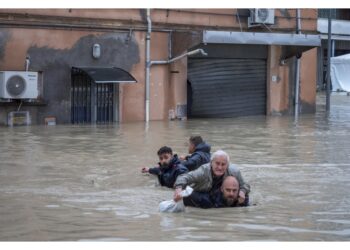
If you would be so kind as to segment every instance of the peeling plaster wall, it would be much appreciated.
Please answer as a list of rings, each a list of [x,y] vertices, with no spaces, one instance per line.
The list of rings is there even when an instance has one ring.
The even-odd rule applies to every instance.
[[[43,98],[47,102],[47,106],[36,108],[37,112],[33,117],[38,117],[33,123],[43,124],[45,116],[55,116],[58,123],[70,123],[70,104],[71,66],[113,66],[123,68],[124,70],[131,71],[133,65],[140,61],[138,44],[133,35],[130,37],[128,32],[120,33],[94,33],[71,31],[49,30],[11,29],[11,37],[8,41],[8,36],[4,31],[0,32],[0,44],[6,43],[5,55],[2,60],[0,65],[2,70],[23,70],[26,55],[29,55],[31,60],[30,67],[30,71],[42,71],[44,75],[43,80]],[[97,60],[92,57],[92,46],[96,43],[101,44],[101,57]],[[0,107],[0,113],[5,112]],[[4,124],[3,119],[0,123]]]

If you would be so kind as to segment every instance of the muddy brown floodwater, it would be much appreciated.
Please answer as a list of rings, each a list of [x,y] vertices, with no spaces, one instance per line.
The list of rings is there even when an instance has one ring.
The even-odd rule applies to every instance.
[[[160,241],[217,241],[336,241],[350,240],[350,97],[343,95],[331,96],[331,112],[327,115],[324,111],[324,96],[318,95],[317,114],[300,116],[297,122],[291,117],[248,117],[229,119],[199,119],[184,121],[164,121],[150,122],[147,128],[143,122],[104,126],[78,126],[72,125],[13,127],[0,127],[0,241]],[[156,178],[140,173],[141,166],[150,166],[157,161],[156,152],[160,146],[168,145],[181,155],[188,151],[184,143],[192,134],[199,134],[212,146],[213,150],[222,149],[229,153],[233,162],[239,167],[245,179],[252,186],[251,199],[256,206],[241,208],[208,209],[188,208],[185,213],[173,214],[163,214],[158,212],[159,201],[172,199],[173,190],[156,186]]]

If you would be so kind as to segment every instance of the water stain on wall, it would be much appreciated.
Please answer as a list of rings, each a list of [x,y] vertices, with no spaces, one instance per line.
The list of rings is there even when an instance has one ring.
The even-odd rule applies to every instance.
[[[47,47],[39,47],[33,46],[29,48],[27,52],[31,60],[30,71],[42,71],[44,75],[43,99],[49,104],[46,107],[40,108],[38,116],[38,123],[42,123],[45,116],[52,115],[56,117],[58,123],[70,123],[70,106],[71,71],[71,67],[118,67],[128,71],[140,60],[139,53],[139,49],[135,38],[128,33],[110,33],[99,36],[91,35],[83,37],[70,49],[54,49]],[[101,57],[95,60],[92,55],[92,48],[94,44],[99,44],[101,49]]]

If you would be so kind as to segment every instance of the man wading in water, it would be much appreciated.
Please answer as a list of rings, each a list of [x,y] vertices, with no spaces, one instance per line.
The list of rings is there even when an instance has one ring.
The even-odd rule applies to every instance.
[[[202,208],[214,208],[231,207],[244,206],[248,206],[248,200],[242,204],[238,204],[239,183],[236,177],[232,176],[227,176],[223,181],[221,188],[215,192],[216,193],[211,194],[207,192],[198,192],[194,191],[191,195],[187,197],[183,197],[183,201],[185,206],[190,206]]]
[[[189,196],[188,199],[192,199],[194,202],[194,206],[196,203],[196,192],[208,193],[210,197],[214,197],[219,192],[222,185],[224,179],[228,176],[235,176],[239,184],[238,205],[243,205],[249,203],[249,199],[250,185],[244,182],[243,178],[240,172],[234,165],[230,163],[229,157],[227,153],[221,150],[219,150],[212,154],[210,163],[205,164],[201,166],[197,169],[193,171],[178,176],[175,182],[175,186],[176,188],[174,196],[174,201],[178,201],[182,199],[180,192],[189,184],[194,190],[194,194]]]

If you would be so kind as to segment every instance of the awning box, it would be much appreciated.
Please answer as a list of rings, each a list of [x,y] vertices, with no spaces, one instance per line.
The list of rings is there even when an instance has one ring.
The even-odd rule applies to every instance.
[[[112,67],[72,67],[73,72],[82,73],[87,75],[96,83],[135,83],[137,82],[135,78],[128,72],[120,68]]]
[[[285,59],[297,55],[301,55],[301,53],[310,49],[321,46],[321,39],[319,35],[302,34],[284,33],[272,33],[244,32],[218,31],[209,31],[207,30],[203,32],[203,43],[206,44],[214,43],[217,44],[246,44],[269,45],[283,45],[281,58]]]

